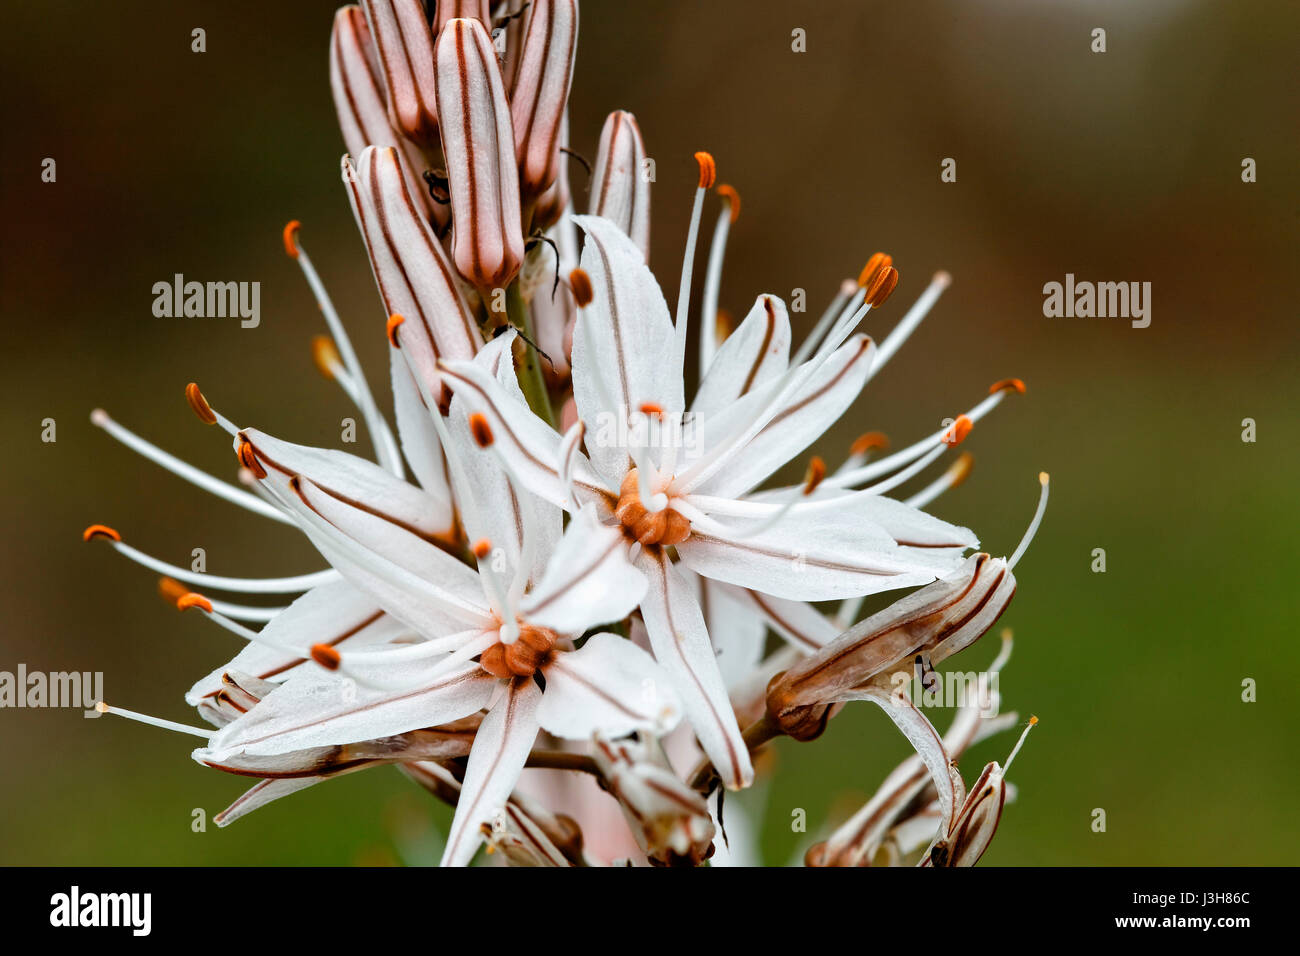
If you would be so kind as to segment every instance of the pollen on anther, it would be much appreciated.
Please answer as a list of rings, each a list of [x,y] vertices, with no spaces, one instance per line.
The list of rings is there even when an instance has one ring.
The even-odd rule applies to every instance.
[[[826,465],[822,458],[814,455],[810,461],[802,492],[806,496],[812,494],[826,476]]]
[[[877,252],[871,256],[859,274],[858,286],[865,289],[869,288],[882,271],[892,266],[892,257],[882,252]]]
[[[242,465],[252,473],[258,480],[267,478],[267,472],[258,459],[251,443],[245,438],[241,438],[237,453],[238,458]]]
[[[328,670],[337,670],[341,664],[341,653],[331,645],[318,643],[313,645],[310,650],[311,659],[320,666]]]
[[[172,578],[168,577],[160,577],[158,584],[159,594],[166,600],[175,605],[184,596],[191,593],[184,585]]]
[[[741,206],[741,200],[739,195],[735,188],[727,184],[720,184],[716,190],[718,195],[728,202],[729,210],[729,221],[734,224],[737,220],[740,214]]]
[[[569,284],[578,308],[584,308],[591,303],[594,297],[593,289],[590,278],[586,271],[579,268],[571,271],[569,277]]]
[[[700,170],[699,181],[699,189],[711,189],[716,181],[716,163],[711,154],[705,151],[695,152],[694,157],[699,165]]]
[[[179,610],[183,611],[193,607],[197,607],[202,610],[210,613],[213,609],[210,600],[203,595],[193,592],[188,592],[177,599],[176,605]]]
[[[476,559],[481,561],[485,559],[490,555],[492,548],[491,541],[487,538],[482,538],[473,545],[472,551]]]
[[[870,451],[879,449],[883,450],[889,447],[889,441],[885,433],[872,431],[864,434],[855,439],[850,448],[850,455],[855,457],[865,454]]]
[[[322,334],[312,337],[312,357],[314,363],[323,376],[330,379],[334,379],[334,370],[342,366],[341,357],[333,340],[330,336]]]
[[[963,414],[959,416],[945,432],[942,439],[944,443],[953,446],[960,444],[970,433],[973,427],[973,423],[969,417]]]
[[[1008,390],[1023,394],[1026,392],[1026,387],[1023,381],[1017,378],[1009,378],[998,381],[989,387],[989,394],[994,394],[1000,391]]]
[[[470,415],[468,421],[471,435],[480,448],[487,448],[493,444],[494,438],[491,428],[485,415],[476,412]]]
[[[299,252],[296,243],[296,233],[300,229],[301,223],[295,219],[286,224],[283,230],[283,240],[286,253],[292,258],[298,258]]]
[[[115,542],[121,542],[121,535],[114,529],[108,526],[101,524],[92,524],[83,531],[83,540],[88,542],[96,538],[102,537]]]
[[[196,383],[192,382],[187,384],[185,392],[188,403],[197,416],[203,423],[211,425],[216,424],[218,420],[213,410]]]
[[[397,335],[398,328],[405,322],[404,316],[396,313],[389,316],[386,326],[386,334],[389,342],[395,348],[399,347]]]
[[[882,269],[866,290],[866,301],[874,308],[880,308],[893,292],[898,284],[899,278],[898,272],[893,266]]]

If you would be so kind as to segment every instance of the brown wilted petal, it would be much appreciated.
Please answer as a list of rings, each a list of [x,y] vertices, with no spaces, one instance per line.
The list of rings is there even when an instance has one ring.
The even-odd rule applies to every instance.
[[[492,44],[481,22],[468,19],[452,19],[443,28],[436,46],[438,103],[453,218],[453,259],[460,274],[481,291],[505,287],[517,273],[524,255],[516,163],[510,113]]]
[[[974,554],[952,575],[922,588],[858,624],[827,645],[772,680],[767,695],[768,713],[787,734],[801,740],[811,740],[823,732],[831,704],[855,698],[855,694],[873,682],[887,686],[890,673],[900,666],[910,669],[913,657],[924,652],[935,663],[971,644],[994,624],[1015,593],[1015,580],[1004,559],[995,559],[984,553]]]
[[[511,97],[511,114],[521,193],[525,205],[535,200],[556,180],[562,124],[569,96],[578,32],[578,8],[576,0],[533,0],[518,73]]]
[[[603,128],[592,179],[589,213],[611,219],[648,257],[650,229],[650,186],[645,174],[646,151],[640,130],[632,113],[617,110],[608,117]]]
[[[438,120],[436,102],[436,81],[433,56],[434,42],[422,3],[418,0],[362,0],[385,80],[389,113],[393,126],[414,142],[422,146],[436,146],[438,139]]]

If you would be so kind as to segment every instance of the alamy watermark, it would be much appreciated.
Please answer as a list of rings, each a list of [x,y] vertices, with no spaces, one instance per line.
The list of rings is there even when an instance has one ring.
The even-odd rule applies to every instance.
[[[87,719],[102,716],[94,707],[103,699],[103,672],[58,672],[28,671],[26,663],[18,663],[16,672],[0,671],[0,708],[82,708]]]
[[[674,448],[684,450],[688,459],[699,454],[701,438],[698,417],[692,413],[668,412],[653,408],[631,411],[624,405],[619,405],[616,412],[602,411],[595,416],[595,429],[588,441],[601,448],[634,449],[638,448],[657,449]]]
[[[1133,328],[1147,328],[1151,322],[1151,282],[1106,282],[1076,281],[1073,273],[1066,273],[1065,283],[1050,281],[1043,286],[1044,301],[1043,312],[1045,317],[1129,318]]]
[[[238,317],[242,328],[256,328],[260,323],[260,282],[254,281],[203,282],[185,280],[183,274],[177,273],[171,282],[161,281],[154,283],[152,290],[154,295],[153,315],[160,318],[183,317],[214,318]]]

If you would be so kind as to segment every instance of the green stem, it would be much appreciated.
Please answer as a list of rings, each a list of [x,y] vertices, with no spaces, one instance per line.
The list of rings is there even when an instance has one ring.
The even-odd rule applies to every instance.
[[[523,366],[520,370],[520,385],[530,408],[553,428],[556,424],[547,388],[542,372],[539,356],[535,348],[526,341],[523,350]],[[511,322],[529,340],[535,341],[535,335],[531,325],[530,312],[523,299],[518,282],[514,282],[507,290],[506,299],[507,314]]]

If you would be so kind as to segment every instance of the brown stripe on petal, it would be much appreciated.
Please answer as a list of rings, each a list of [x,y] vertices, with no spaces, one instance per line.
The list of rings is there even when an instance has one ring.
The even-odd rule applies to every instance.
[[[575,0],[535,0],[530,16],[518,75],[511,97],[511,113],[521,190],[526,199],[535,199],[556,180],[559,138],[570,89],[578,29],[578,10]]]
[[[386,82],[390,117],[394,126],[412,141],[428,147],[438,143],[438,121],[436,105],[436,76],[433,66],[433,38],[421,3],[417,0],[362,0]]]
[[[646,157],[643,139],[633,114],[617,110],[609,115],[602,131],[593,176],[593,188],[589,209],[591,213],[610,219],[648,256],[650,228],[650,207],[649,184],[642,170]]]

